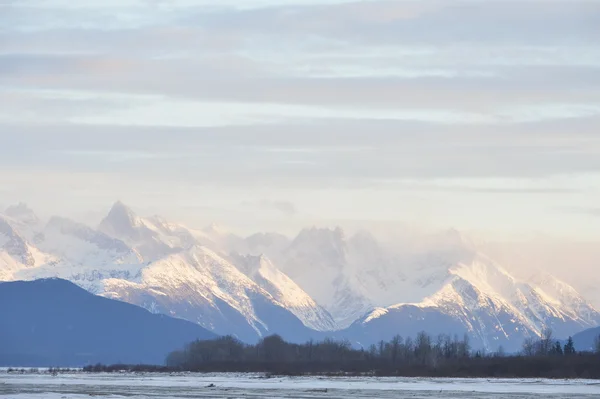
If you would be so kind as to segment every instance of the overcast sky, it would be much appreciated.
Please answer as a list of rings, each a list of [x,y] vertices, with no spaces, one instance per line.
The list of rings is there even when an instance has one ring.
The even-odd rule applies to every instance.
[[[484,231],[509,237],[535,232],[588,239],[600,238],[600,0],[378,0],[355,2],[339,0],[260,0],[140,1],[0,0],[0,206],[23,200],[43,214],[56,213],[99,218],[117,198],[143,213],[157,213],[197,226],[215,220],[240,231],[275,229],[290,231],[308,224],[395,222],[419,226]]]

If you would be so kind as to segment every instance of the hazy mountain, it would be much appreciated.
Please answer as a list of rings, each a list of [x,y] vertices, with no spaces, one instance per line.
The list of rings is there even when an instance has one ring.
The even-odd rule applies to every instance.
[[[577,351],[593,351],[596,349],[595,345],[596,341],[600,336],[600,326],[585,330],[576,334],[572,336],[574,343],[575,347]]]
[[[93,295],[65,280],[52,279],[27,282],[10,282],[0,283],[0,366],[79,366],[101,362],[107,364],[120,362],[132,364],[163,364],[168,353],[195,339],[210,339],[216,336],[196,324],[162,315],[153,314],[141,308],[125,303]]]
[[[18,203],[18,204],[10,206],[4,211],[4,215],[5,215],[16,221],[26,225],[35,226],[40,224],[42,222],[40,220],[33,210],[28,207],[25,203]]]
[[[317,303],[291,279],[283,273],[265,256],[251,256],[253,255],[241,256],[239,255],[234,257],[235,263],[241,271],[253,281],[270,294],[275,300],[293,313],[299,318],[304,321],[307,326],[313,329],[321,331],[330,331],[336,329],[336,325],[331,315]]]
[[[471,334],[475,344],[494,351],[501,345],[508,350],[517,350],[526,337],[538,335],[544,327],[551,327],[558,336],[570,335],[587,328],[600,324],[600,313],[572,287],[552,276],[542,274],[527,281],[518,280],[499,264],[478,251],[476,243],[454,230],[426,237],[420,245],[397,255],[384,248],[368,232],[359,232],[347,238],[341,229],[313,229],[303,230],[283,254],[284,271],[318,302],[326,308],[341,326],[352,323],[343,334],[355,341],[370,343],[382,339],[389,340],[394,334],[413,335],[422,329],[434,334],[450,332]]]
[[[254,341],[263,336],[278,332],[292,340],[304,340],[314,336],[309,326],[322,331],[335,327],[330,315],[263,256],[254,269],[251,260],[242,256],[231,256],[208,247],[221,248],[207,233],[189,229],[156,216],[149,218],[140,217],[122,203],[117,202],[100,224],[100,231],[64,218],[53,217],[36,237],[37,246],[31,245],[12,225],[4,223],[11,240],[4,240],[11,256],[25,259],[28,263],[3,261],[0,265],[1,277],[5,280],[57,277],[67,279],[94,293],[135,304],[158,313],[163,313],[195,322],[219,334],[233,334],[246,341]],[[52,262],[36,261],[33,255],[35,252],[52,254]]]
[[[142,217],[121,202],[116,202],[97,229],[64,218],[54,217],[44,226],[23,204],[13,208],[9,215],[0,216],[0,280],[58,277],[70,280],[92,292],[138,305],[157,313],[162,313],[192,321],[218,334],[233,334],[247,342],[277,332],[290,341],[325,336],[319,332],[336,330],[335,335],[366,344],[398,334],[408,336],[424,329],[432,334],[469,332],[474,344],[494,351],[500,344],[507,350],[519,349],[525,337],[537,335],[544,327],[552,327],[556,336],[564,337],[600,324],[600,313],[573,287],[548,273],[537,273],[533,277],[519,278],[482,252],[480,243],[454,230],[384,244],[365,230],[348,235],[340,228],[311,228],[302,230],[293,240],[276,233],[257,233],[244,239],[214,224],[199,231],[157,216]]]
[[[508,351],[518,351],[525,338],[539,335],[543,328],[550,327],[556,336],[571,335],[586,328],[600,324],[600,313],[582,299],[574,289],[550,276],[536,284],[518,281],[498,265],[484,257],[479,257],[469,263],[460,263],[450,269],[440,288],[432,295],[417,303],[401,303],[383,308],[377,308],[352,325],[348,331],[348,335],[360,339],[390,339],[394,334],[411,335],[422,329],[433,335],[452,333],[469,332],[475,347],[483,347],[489,350],[496,350],[501,346]]]
[[[23,269],[34,268],[41,265],[54,263],[57,259],[50,254],[44,253],[29,242],[24,233],[18,227],[28,228],[18,222],[0,214],[0,280],[11,280],[18,271]]]

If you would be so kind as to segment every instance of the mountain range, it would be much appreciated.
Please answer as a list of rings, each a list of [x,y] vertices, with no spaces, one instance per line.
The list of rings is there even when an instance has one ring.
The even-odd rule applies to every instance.
[[[600,313],[574,288],[553,276],[540,272],[525,281],[515,278],[505,267],[484,254],[472,240],[454,229],[430,236],[419,246],[397,241],[393,246],[383,244],[366,230],[349,235],[340,228],[306,228],[292,239],[277,233],[257,233],[248,237],[240,237],[214,225],[198,230],[155,216],[142,218],[122,202],[116,202],[97,227],[54,216],[44,223],[24,203],[10,207],[0,215],[0,280],[11,281],[56,277],[68,280],[95,294],[140,306],[150,311],[191,321],[216,334],[231,334],[249,343],[276,332],[291,342],[329,336],[348,339],[353,343],[367,345],[397,334],[408,336],[425,329],[432,334],[470,334],[474,346],[494,350],[501,346],[507,351],[518,350],[524,338],[539,335],[544,328],[551,327],[557,336],[566,336],[600,325]]]

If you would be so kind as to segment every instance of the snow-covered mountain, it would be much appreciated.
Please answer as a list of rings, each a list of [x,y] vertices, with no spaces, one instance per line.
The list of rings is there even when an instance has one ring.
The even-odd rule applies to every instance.
[[[140,264],[143,259],[137,252],[122,241],[107,235],[90,227],[65,218],[52,217],[36,241],[37,246],[46,252],[55,254],[61,258],[63,262],[73,265],[82,265],[109,266],[115,264]]]
[[[354,265],[349,260],[347,245],[343,231],[339,228],[334,230],[328,229],[311,228],[303,230],[283,253],[278,261],[282,266],[284,272],[288,275],[321,305],[330,312],[340,327],[344,328],[374,306],[369,299]]]
[[[254,341],[259,337],[278,332],[284,335],[298,339],[307,339],[309,335],[306,329],[294,314],[224,257],[205,247],[196,246],[152,262],[141,270],[140,276],[134,280],[120,279],[107,279],[103,281],[104,286],[103,295],[140,305],[154,312],[164,313],[195,322],[206,328],[219,334],[233,334],[246,341]],[[278,315],[280,320],[274,319],[271,315]]]
[[[546,327],[551,327],[557,336],[566,336],[600,324],[600,313],[572,287],[550,275],[540,275],[530,281],[519,281],[500,265],[478,251],[475,243],[454,230],[427,237],[419,246],[402,249],[402,253],[396,254],[378,244],[377,239],[365,232],[359,232],[347,238],[341,229],[313,229],[303,230],[283,255],[284,271],[330,312],[339,324],[351,324],[343,335],[362,343],[372,343],[382,339],[389,340],[394,334],[413,335],[422,330],[435,334],[452,332],[462,335],[466,330],[472,337],[475,344],[494,351],[501,345],[508,350],[518,350],[524,338],[537,335]]]
[[[259,257],[256,266],[251,258],[229,255],[207,247],[221,248],[209,235],[157,217],[144,218],[138,216],[124,204],[117,202],[100,224],[99,230],[64,218],[54,217],[35,235],[35,246],[22,236],[8,218],[0,219],[0,230],[5,238],[1,242],[3,250],[0,266],[0,278],[7,280],[58,277],[72,281],[90,291],[110,298],[119,299],[159,312],[193,321],[219,334],[233,334],[246,341],[277,332],[294,340],[308,339],[313,332],[307,326],[322,330],[334,328],[332,317],[265,257]]]
[[[276,258],[282,269],[288,275],[332,314],[339,327],[347,327],[364,314],[375,307],[395,304],[400,297],[408,300],[419,297],[426,288],[415,294],[404,269],[401,258],[383,249],[374,237],[366,231],[361,231],[347,238],[342,228],[331,229],[314,227],[302,231],[284,251]],[[427,271],[426,275],[428,279],[436,277]],[[403,283],[405,290],[398,290]],[[427,285],[426,280],[418,285]]]
[[[119,201],[114,204],[107,215],[101,222],[98,229],[108,236],[116,238],[122,241],[138,252],[144,260],[151,261],[190,248],[198,243],[197,238],[188,230],[179,225],[169,223],[157,216],[148,218],[139,217],[126,205]]]
[[[564,337],[600,324],[600,313],[590,305],[571,287],[551,276],[546,276],[537,284],[521,282],[515,279],[497,264],[481,255],[468,264],[461,263],[451,268],[441,288],[434,294],[417,303],[402,303],[387,307],[374,309],[350,327],[350,335],[369,341],[389,338],[396,333],[413,334],[423,329],[432,334],[468,332],[472,337],[476,346],[494,350],[501,346],[508,350],[517,351],[525,338],[539,335],[544,328],[551,327],[557,337]]]
[[[19,226],[28,231],[28,227],[20,222],[0,214],[0,280],[9,280],[13,279],[16,273],[24,269],[34,268],[41,265],[54,263],[57,259],[50,254],[44,253],[29,242],[24,233],[19,232]]]
[[[67,279],[94,293],[138,305],[157,313],[163,313],[192,321],[218,334],[233,334],[248,342],[277,332],[287,339],[300,341],[313,337],[324,337],[326,332],[366,345],[399,334],[408,336],[424,330],[430,333],[470,334],[474,345],[494,350],[501,345],[507,350],[518,350],[524,338],[537,335],[544,327],[552,327],[556,336],[567,336],[600,324],[600,313],[570,285],[544,272],[524,280],[516,278],[500,264],[481,252],[479,244],[454,229],[419,238],[384,244],[365,230],[348,235],[340,228],[311,228],[302,230],[292,241],[279,233],[258,233],[246,238],[239,237],[216,225],[197,230],[156,216],[142,218],[121,202],[116,202],[97,229],[65,218],[53,217],[45,224],[22,203],[0,214],[0,280],[32,279],[54,277]]]
[[[247,256],[234,255],[235,263],[242,272],[263,289],[269,293],[272,297],[302,320],[304,320],[306,325],[314,330],[323,331],[331,331],[337,328],[336,324],[331,315],[323,308],[319,305],[303,290],[291,279],[277,268],[267,257],[262,255],[258,256],[247,255]]]

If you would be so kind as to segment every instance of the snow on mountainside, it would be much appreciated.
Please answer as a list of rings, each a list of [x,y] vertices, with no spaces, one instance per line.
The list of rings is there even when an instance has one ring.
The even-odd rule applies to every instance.
[[[479,253],[470,263],[460,263],[449,269],[448,276],[438,291],[420,302],[411,304],[403,303],[376,310],[368,314],[353,326],[356,331],[380,338],[393,335],[393,328],[401,329],[404,319],[401,315],[408,312],[427,312],[429,320],[437,318],[446,322],[437,324],[429,322],[427,331],[433,334],[446,333],[450,325],[454,331],[462,329],[468,331],[477,345],[496,351],[500,345],[508,350],[517,351],[526,337],[539,335],[543,328],[548,327],[552,328],[556,336],[567,336],[600,323],[600,313],[579,296],[574,289],[550,276],[544,277],[538,286],[518,281],[499,265]],[[395,320],[395,323],[387,323],[388,332],[381,324],[386,324],[385,319]],[[422,318],[425,325],[424,315],[417,315]]]
[[[383,339],[389,339],[396,333],[407,335],[426,329],[433,333],[446,331],[450,324],[455,331],[468,331],[477,343],[489,349],[496,349],[500,344],[506,348],[517,349],[525,337],[537,335],[545,327],[552,327],[557,336],[566,336],[600,323],[600,313],[570,286],[551,276],[546,276],[530,283],[517,280],[498,264],[476,250],[476,243],[454,230],[427,237],[420,245],[395,255],[383,247],[367,232],[359,232],[347,239],[341,229],[316,229],[312,228],[300,233],[283,255],[284,271],[331,313],[340,325],[352,324],[346,332],[347,336],[362,342],[373,342]]]
[[[59,255],[63,261],[75,265],[94,265],[99,266],[115,264],[137,264],[142,262],[142,257],[123,242],[82,224],[61,217],[52,217],[47,224],[36,245],[45,251]]]
[[[21,223],[0,215],[0,279],[5,280],[12,280],[17,272],[23,269],[32,268],[45,264],[53,264],[57,259],[51,255],[41,251],[30,243],[17,229]]]
[[[409,257],[402,257],[384,249],[370,233],[362,230],[348,238],[340,227],[333,229],[323,229],[313,228],[303,230],[285,251],[276,259],[286,273],[332,314],[337,323],[342,327],[348,326],[372,308],[392,305],[400,300],[410,302],[419,300],[434,293],[445,279],[456,256],[450,251],[430,252]]]
[[[243,273],[226,258],[205,247],[196,246],[186,250],[173,254],[153,262],[143,269],[137,282],[120,279],[108,279],[103,282],[105,296],[141,305],[154,312],[166,313],[173,316],[196,322],[205,328],[220,334],[233,334],[246,341],[253,341],[262,336],[278,333],[291,338],[305,339],[309,337],[308,331],[297,318],[268,292]],[[274,320],[268,320],[269,314],[278,314],[281,324],[274,324]]]
[[[102,221],[99,226],[99,230],[107,235],[118,239],[126,243],[133,248],[147,261],[157,259],[170,254],[175,253],[194,244],[194,238],[184,231],[177,231],[166,224],[163,224],[161,220],[157,218],[153,220],[139,217],[129,208],[120,201],[115,203],[107,215]]]
[[[205,232],[188,229],[181,225],[168,222],[158,217],[144,218],[138,216],[122,203],[117,202],[100,225],[101,232],[65,218],[53,217],[35,236],[36,246],[31,245],[12,225],[0,218],[0,231],[4,232],[0,241],[4,250],[0,255],[0,279],[7,280],[58,277],[70,280],[91,292],[137,304],[153,311],[169,314],[190,320],[221,334],[234,334],[245,340],[252,341],[258,337],[278,331],[301,340],[309,338],[310,332],[302,323],[322,329],[334,328],[327,313],[264,257],[260,273],[249,273],[259,284],[240,271],[233,261],[238,260],[247,273],[249,264],[246,259],[217,253],[203,245],[219,246]],[[53,255],[47,259],[38,256],[46,253]],[[279,300],[283,301],[294,309],[287,309]]]
[[[238,256],[234,256],[236,264],[240,270],[263,289],[273,296],[276,300],[302,320],[304,320],[306,325],[311,328],[320,331],[330,331],[336,329],[336,325],[332,317],[326,310],[321,307],[304,291],[292,280],[273,265],[273,263],[265,256]]]
[[[116,202],[96,229],[65,218],[53,217],[45,225],[23,204],[9,208],[0,218],[0,280],[31,279],[46,277],[58,277],[70,280],[92,292],[138,305],[158,313],[163,313],[193,321],[218,334],[233,334],[246,341],[277,332],[289,340],[303,340],[325,331],[346,329],[335,334],[364,344],[390,338],[397,333],[406,336],[425,330],[431,333],[469,333],[476,344],[494,350],[501,344],[507,350],[517,350],[525,337],[537,335],[546,326],[552,327],[556,336],[567,336],[600,323],[600,313],[571,286],[551,275],[540,273],[527,280],[519,280],[493,260],[481,253],[477,243],[453,229],[413,241],[402,241],[386,247],[367,231],[360,231],[349,236],[341,229],[313,228],[303,230],[293,240],[276,233],[259,233],[244,239],[213,225],[199,231],[157,217],[140,217],[121,202]]]

